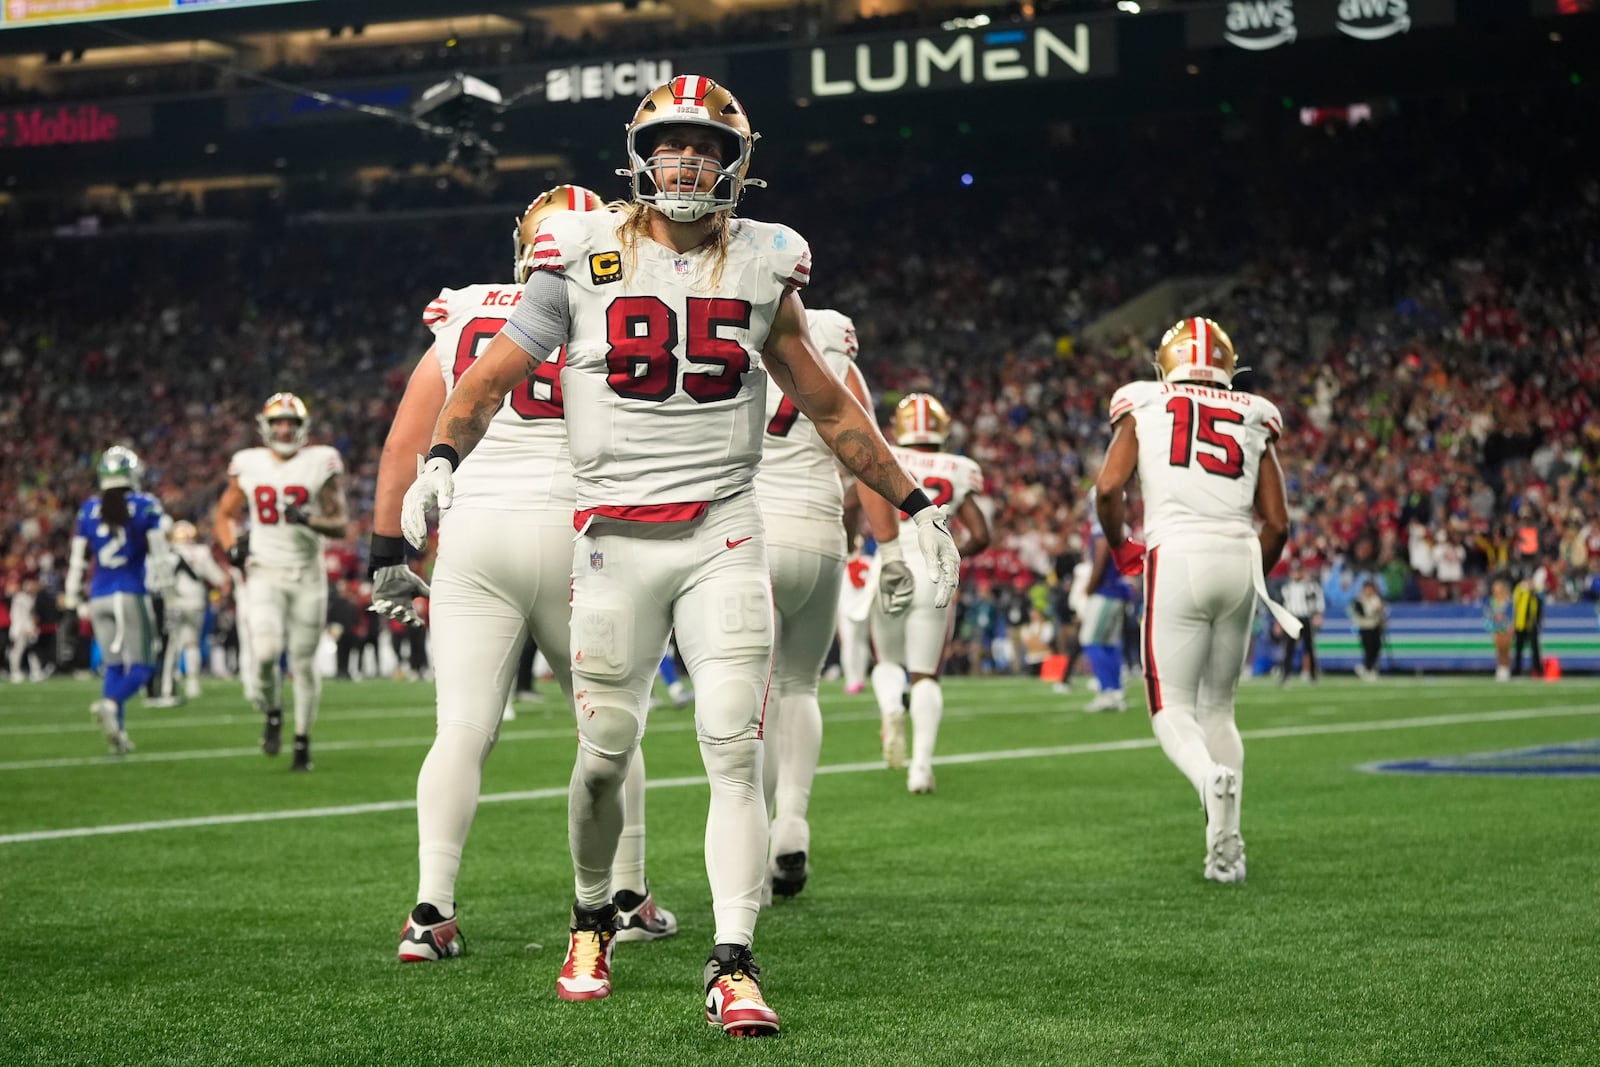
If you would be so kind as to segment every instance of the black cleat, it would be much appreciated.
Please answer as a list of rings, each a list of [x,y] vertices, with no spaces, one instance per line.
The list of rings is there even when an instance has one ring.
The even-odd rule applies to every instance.
[[[806,852],[800,851],[775,856],[775,871],[772,876],[772,891],[775,896],[791,898],[800,893],[806,884],[809,872]]]
[[[282,711],[274,709],[266,712],[266,721],[261,746],[264,753],[269,756],[277,756],[281,750]]]
[[[305,735],[297,735],[294,740],[293,763],[290,770],[298,772],[309,772],[314,769],[309,750],[309,737]]]

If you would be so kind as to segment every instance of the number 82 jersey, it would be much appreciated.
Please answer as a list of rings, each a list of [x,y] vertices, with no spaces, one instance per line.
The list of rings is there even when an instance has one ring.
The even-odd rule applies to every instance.
[[[252,568],[266,568],[322,575],[322,535],[305,525],[289,524],[284,513],[289,506],[307,507],[315,514],[317,497],[327,480],[343,473],[342,457],[335,448],[323,445],[307,445],[285,459],[264,446],[240,450],[232,457],[228,471],[245,495],[250,521],[249,561]]]
[[[1275,404],[1253,393],[1192,384],[1143,381],[1126,384],[1111,397],[1110,422],[1113,428],[1124,418],[1133,417],[1138,440],[1138,468],[1144,503],[1144,538],[1150,548],[1192,533],[1244,537],[1254,533],[1253,510],[1261,457],[1282,432],[1282,416]]]

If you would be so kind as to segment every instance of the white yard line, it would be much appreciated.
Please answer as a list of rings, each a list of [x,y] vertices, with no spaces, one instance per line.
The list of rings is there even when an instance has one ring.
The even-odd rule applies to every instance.
[[[145,752],[114,758],[101,754],[0,761],[0,773],[84,767],[112,768],[139,764],[256,757],[260,754],[257,746],[231,746],[219,748]],[[1069,722],[1091,695],[1086,691],[1063,696],[1044,695],[1039,703],[984,709],[947,709],[945,720],[965,720],[995,716],[1058,715],[1061,722]],[[317,751],[355,751],[431,746],[433,736],[317,741]],[[695,728],[690,710],[663,709],[653,713],[646,733],[689,732]],[[168,720],[131,727],[136,743],[140,734],[153,727],[175,728],[187,725],[250,725],[252,732],[261,720],[254,714],[210,720]],[[398,714],[375,709],[337,714],[322,721],[373,721],[391,718],[433,717],[433,709],[402,708]],[[572,727],[565,724],[536,729],[507,729],[501,733],[500,742],[572,738]],[[92,733],[98,738],[99,726],[85,723],[26,727],[0,727],[0,735]],[[877,722],[876,710],[828,713],[824,721],[832,723]],[[1364,698],[1363,703],[1415,701],[1414,693],[1377,693]],[[1325,715],[1340,711],[1334,704],[1306,708],[1306,714]],[[533,719],[533,714],[522,712],[517,722]],[[1302,720],[1297,718],[1275,720],[1288,725]],[[1253,703],[1244,700],[1245,710],[1253,710]]]
[[[180,829],[382,813],[415,809],[415,801],[410,799],[328,807],[292,809],[34,831],[0,835],[0,846],[24,843]],[[1374,721],[1312,724],[1244,731],[1242,736],[1251,740],[1375,732],[1551,718],[1600,715],[1600,705],[1584,704]],[[935,757],[934,764],[957,765],[1074,756],[1151,748],[1158,745],[1154,738],[1135,738],[1093,743],[965,753]],[[566,786],[483,795],[479,803],[498,803],[565,798],[569,792]],[[882,772],[881,760],[818,767],[817,774],[845,774]],[[650,789],[697,787],[707,784],[703,776],[654,779],[646,783]]]

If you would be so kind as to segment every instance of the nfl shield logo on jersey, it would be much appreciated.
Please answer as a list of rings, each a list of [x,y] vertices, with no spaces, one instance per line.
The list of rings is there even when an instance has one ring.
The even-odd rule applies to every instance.
[[[688,275],[691,270],[691,262],[686,258],[680,257],[674,259],[673,266],[676,273],[680,275]]]
[[[590,565],[592,570],[598,571],[604,568],[604,556],[602,551],[595,551],[590,553]]]

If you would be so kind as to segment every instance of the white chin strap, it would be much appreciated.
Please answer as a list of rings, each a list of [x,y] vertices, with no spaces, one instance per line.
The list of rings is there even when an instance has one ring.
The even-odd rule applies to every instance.
[[[717,211],[731,210],[732,205],[699,199],[690,200],[671,198],[658,194],[655,198],[645,201],[673,221],[686,223],[695,221]]]

